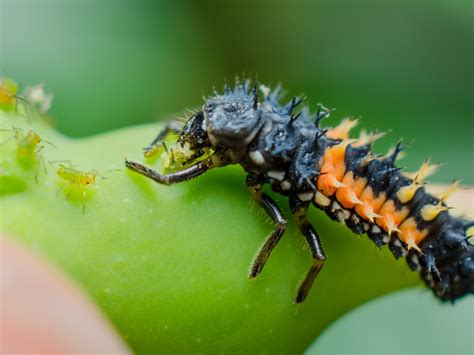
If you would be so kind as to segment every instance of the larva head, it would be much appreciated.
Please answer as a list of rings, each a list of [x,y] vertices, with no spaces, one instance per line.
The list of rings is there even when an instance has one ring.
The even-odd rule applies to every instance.
[[[204,121],[203,126],[209,138],[211,144],[216,147],[220,147],[239,148],[245,146],[254,138],[260,127],[260,115],[258,101],[258,88],[257,84],[251,91],[248,91],[248,83],[245,85],[239,85],[232,91],[227,87],[223,95],[216,95],[207,100],[204,106],[203,111]]]

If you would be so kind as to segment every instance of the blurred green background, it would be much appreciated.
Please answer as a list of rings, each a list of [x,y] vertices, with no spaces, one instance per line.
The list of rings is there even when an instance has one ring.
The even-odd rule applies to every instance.
[[[376,146],[382,153],[400,138],[413,142],[402,165],[414,171],[425,157],[431,156],[434,162],[449,163],[430,180],[447,183],[454,178],[461,178],[465,184],[474,184],[473,154],[474,98],[474,49],[473,2],[469,0],[355,1],[160,1],[0,0],[0,72],[19,81],[22,86],[43,83],[55,96],[51,113],[59,131],[74,137],[81,137],[135,124],[156,121],[183,114],[184,109],[200,107],[203,96],[243,73],[270,85],[282,82],[289,95],[307,94],[309,105],[314,109],[318,101],[336,109],[331,124],[348,115],[361,116],[361,127],[392,132]],[[348,331],[340,322],[321,339],[312,352],[325,353]],[[433,298],[428,298],[426,318],[420,319],[410,330],[439,320],[428,315],[441,309]],[[388,308],[395,313],[418,298],[411,293],[411,298],[390,302]],[[408,338],[406,348],[392,347],[382,340],[377,344],[388,351],[403,352],[411,347]],[[447,331],[431,329],[424,333],[425,344]],[[368,317],[352,316],[353,327],[359,320],[370,329],[370,308]],[[464,303],[464,327],[468,326],[472,303]],[[457,314],[445,312],[446,324],[456,324]],[[356,345],[352,350],[366,353],[376,348],[375,338],[365,351]],[[351,339],[345,338],[346,347],[334,348],[342,352],[350,349]],[[473,334],[472,322],[467,334]],[[392,317],[386,313],[387,324]],[[396,324],[404,325],[401,318]]]
[[[473,2],[469,0],[351,1],[160,1],[1,0],[1,71],[27,85],[43,82],[55,95],[52,113],[58,128],[67,135],[79,137],[133,124],[165,119],[182,114],[185,108],[196,108],[202,104],[202,97],[242,72],[267,84],[283,83],[289,95],[305,93],[312,108],[319,102],[336,109],[332,123],[347,115],[361,116],[361,127],[393,131],[378,147],[382,152],[400,138],[412,141],[408,157],[401,164],[415,170],[424,157],[431,156],[434,161],[448,163],[432,180],[446,183],[455,178],[462,178],[464,183],[474,183],[472,134],[473,128],[474,59]]]

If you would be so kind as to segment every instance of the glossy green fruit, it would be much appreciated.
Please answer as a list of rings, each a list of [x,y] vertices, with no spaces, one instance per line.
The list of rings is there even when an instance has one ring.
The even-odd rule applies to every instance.
[[[141,150],[159,130],[159,125],[137,126],[86,139],[71,139],[61,135],[38,119],[22,117],[13,113],[0,112],[1,129],[21,128],[24,133],[30,128],[56,147],[43,143],[44,149],[34,157],[36,163],[28,167],[19,164],[16,156],[17,144],[10,131],[0,131],[0,141],[9,140],[0,146],[0,177],[1,231],[17,239],[50,259],[68,274],[92,296],[136,353],[189,353],[300,353],[333,321],[352,308],[379,295],[418,283],[418,275],[409,271],[404,261],[395,261],[387,249],[380,251],[365,237],[356,237],[345,227],[329,220],[322,212],[312,209],[309,216],[321,236],[328,259],[307,300],[299,306],[293,303],[298,286],[311,264],[310,253],[289,215],[286,198],[273,194],[290,220],[289,228],[270,257],[261,275],[253,281],[247,278],[250,264],[272,227],[262,210],[252,202],[245,186],[245,173],[237,166],[217,169],[191,181],[168,187],[159,185],[124,168],[124,157],[142,161]],[[56,174],[60,162],[68,159],[80,171],[98,170],[100,174],[95,183],[86,188],[87,194],[83,199],[83,189],[68,185]],[[42,171],[41,160],[45,162],[47,174]]]

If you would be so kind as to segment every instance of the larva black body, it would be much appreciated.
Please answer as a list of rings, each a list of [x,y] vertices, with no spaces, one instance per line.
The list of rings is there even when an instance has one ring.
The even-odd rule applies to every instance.
[[[450,190],[439,199],[425,192],[423,180],[432,170],[426,161],[414,177],[405,176],[395,165],[396,157],[403,148],[400,144],[388,156],[374,156],[370,146],[381,134],[362,134],[358,139],[350,139],[348,134],[355,121],[345,120],[335,128],[320,128],[320,121],[331,113],[321,105],[316,115],[312,115],[305,107],[295,113],[302,100],[295,98],[285,105],[280,104],[281,95],[279,86],[271,91],[263,85],[250,88],[250,81],[236,84],[234,90],[227,86],[222,94],[216,93],[207,100],[202,110],[196,113],[182,125],[174,120],[145,150],[145,157],[156,149],[171,129],[179,132],[177,149],[168,151],[168,157],[175,157],[167,174],[161,174],[137,162],[125,161],[128,168],[163,184],[181,182],[200,175],[212,168],[239,163],[248,174],[247,183],[252,196],[264,209],[276,225],[253,264],[249,277],[256,277],[261,271],[271,251],[284,233],[287,222],[274,201],[260,189],[268,183],[275,192],[289,197],[291,210],[300,229],[310,247],[314,262],[296,297],[297,303],[304,300],[326,259],[318,234],[304,215],[310,203],[324,210],[331,218],[347,225],[356,234],[366,234],[380,247],[387,244],[397,259],[405,255],[411,269],[418,271],[429,288],[442,300],[455,300],[465,295],[474,293],[474,249],[469,240],[474,222],[453,217],[444,202]],[[259,91],[263,92],[263,101],[259,96]]]

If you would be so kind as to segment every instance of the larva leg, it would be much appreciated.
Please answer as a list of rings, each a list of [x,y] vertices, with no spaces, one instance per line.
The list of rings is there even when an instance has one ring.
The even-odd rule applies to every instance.
[[[258,177],[253,175],[247,175],[247,185],[251,193],[253,199],[264,209],[267,214],[276,225],[275,229],[265,242],[253,263],[249,277],[254,278],[260,274],[271,252],[278,242],[286,230],[287,222],[279,208],[271,197],[261,191],[262,185],[258,180]]]
[[[125,164],[127,168],[138,173],[147,177],[161,184],[168,185],[185,181],[201,175],[213,167],[211,159],[209,159],[196,163],[196,164],[179,171],[168,174],[161,174],[154,170],[140,163],[132,161],[125,160]]]
[[[318,235],[314,228],[307,219],[306,213],[309,203],[300,201],[297,197],[290,198],[290,206],[293,214],[302,234],[303,234],[311,250],[313,260],[313,263],[304,280],[300,286],[297,293],[296,302],[299,303],[303,302],[307,296],[317,276],[324,265],[326,258],[325,253],[323,249]]]

